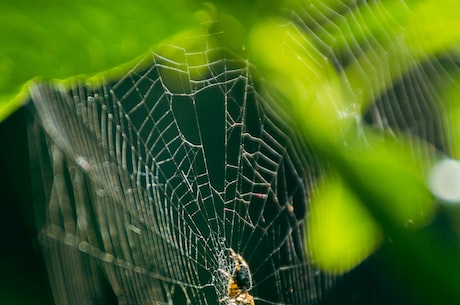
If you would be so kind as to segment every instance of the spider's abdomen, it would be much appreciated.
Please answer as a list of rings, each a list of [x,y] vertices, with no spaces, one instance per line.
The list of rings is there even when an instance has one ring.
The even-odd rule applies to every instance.
[[[234,280],[238,287],[243,290],[249,289],[251,286],[251,278],[249,273],[249,269],[245,266],[240,266],[240,269],[235,271],[234,278]]]

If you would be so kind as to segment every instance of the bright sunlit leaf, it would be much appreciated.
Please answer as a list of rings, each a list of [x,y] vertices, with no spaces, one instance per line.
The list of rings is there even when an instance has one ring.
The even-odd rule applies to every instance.
[[[435,0],[421,1],[415,11],[411,16],[405,33],[405,37],[409,51],[418,57],[425,58],[429,56],[453,47],[457,47],[460,40],[460,2],[456,0],[445,0],[441,1]]]
[[[367,132],[367,141],[372,144],[368,146],[357,143],[350,142],[346,149],[338,147],[324,152],[330,159],[331,163],[338,172],[341,179],[331,178],[323,183],[312,200],[312,208],[308,226],[308,242],[309,248],[316,263],[322,268],[330,272],[341,273],[353,268],[372,253],[380,243],[382,237],[379,225],[383,225],[387,228],[393,226],[400,228],[413,230],[426,225],[433,217],[436,207],[427,186],[426,176],[429,166],[414,157],[414,150],[410,150],[403,142],[388,139],[385,143]]]
[[[443,100],[445,102],[446,106],[444,113],[445,121],[445,127],[450,136],[450,140],[452,144],[452,149],[451,153],[454,158],[460,159],[460,102],[459,98],[460,94],[460,74],[458,72],[452,75],[452,81],[444,93]],[[444,87],[446,87],[446,83],[443,83]]]
[[[288,107],[294,109],[293,114],[304,124],[309,135],[318,139],[339,139],[347,129],[354,117],[359,111],[359,106],[355,107],[353,103],[348,103],[339,78],[332,65],[324,55],[320,54],[312,39],[306,35],[292,23],[284,23],[280,19],[277,24],[271,21],[260,23],[253,28],[249,37],[249,53],[259,69],[263,72],[263,77],[279,92],[289,101]]]
[[[0,6],[0,40],[2,44],[0,51],[0,121],[22,104],[26,95],[18,95],[19,90],[29,80],[36,77],[64,79],[79,74],[92,74],[107,70],[134,59],[143,54],[153,45],[171,35],[197,23],[186,1],[181,0],[165,1],[149,1],[143,0],[129,1],[60,1],[56,0],[44,1],[21,1],[1,1]]]
[[[336,273],[342,273],[351,269],[368,257],[377,247],[380,243],[381,239],[381,234],[379,226],[373,219],[362,203],[346,187],[338,178],[333,178],[323,182],[311,203],[311,216],[308,222],[307,236],[309,251],[314,261],[320,268],[329,272]]]
[[[403,227],[418,228],[425,225],[432,219],[436,207],[428,188],[427,180],[429,164],[421,159],[415,157],[417,143],[411,143],[415,147],[410,149],[408,145],[409,139],[392,140],[388,139],[382,142],[368,134],[368,140],[371,145],[367,148],[350,146],[337,158],[343,158],[337,164],[348,183],[362,200],[376,212],[386,217],[395,225]]]
[[[361,105],[364,110],[377,98],[412,69],[431,56],[456,47],[460,39],[460,2],[453,0],[446,0],[441,3],[432,0],[428,1],[402,3],[398,1],[380,2],[372,3],[368,6],[363,6],[358,12],[354,11],[348,15],[350,18],[341,19],[339,24],[330,27],[339,33],[332,35],[328,32],[330,43],[337,50],[353,45],[369,36],[376,41],[376,48],[365,48],[363,53],[344,69],[343,74],[349,81],[353,94],[356,98],[356,103]],[[337,36],[341,31],[345,31],[345,35]],[[376,12],[382,13],[375,17]]]

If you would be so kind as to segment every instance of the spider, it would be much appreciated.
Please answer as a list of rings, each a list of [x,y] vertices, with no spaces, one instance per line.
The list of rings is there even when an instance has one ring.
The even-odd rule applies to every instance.
[[[234,261],[234,269],[232,274],[220,269],[219,270],[225,275],[229,278],[228,285],[228,289],[227,296],[220,301],[225,301],[226,305],[255,305],[254,298],[250,295],[249,291],[252,287],[252,279],[248,265],[241,255],[234,252],[234,250],[230,248],[231,257]]]

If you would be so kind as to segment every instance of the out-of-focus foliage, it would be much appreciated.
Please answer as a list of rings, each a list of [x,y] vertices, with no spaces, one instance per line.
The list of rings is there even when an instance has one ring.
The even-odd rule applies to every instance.
[[[27,81],[35,77],[64,79],[79,74],[92,74],[116,67],[145,53],[152,45],[177,32],[193,26],[197,22],[193,14],[194,9],[185,0],[162,1],[151,1],[143,0],[129,1],[72,1],[50,0],[32,1],[0,1],[0,40],[2,44],[0,51],[0,121],[22,104],[27,97],[27,88],[21,89]]]
[[[303,117],[302,124],[306,126],[306,130],[313,131],[308,133],[309,137],[329,137],[340,138],[342,130],[346,130],[352,116],[343,115],[348,111],[344,92],[342,90],[339,77],[328,60],[318,52],[311,38],[290,22],[279,20],[279,25],[270,20],[255,25],[250,34],[248,44],[250,54],[265,79],[296,106],[296,112]]]
[[[453,277],[442,262],[458,253],[450,246],[445,247],[442,237],[419,235],[413,238],[407,237],[430,222],[437,208],[428,188],[426,178],[431,159],[436,159],[435,151],[430,157],[417,159],[418,151],[432,151],[421,142],[393,134],[397,141],[383,141],[366,129],[354,124],[379,96],[393,86],[411,70],[443,52],[449,52],[456,56],[460,39],[460,2],[451,0],[441,1],[379,1],[357,6],[337,20],[328,31],[323,29],[313,38],[286,20],[262,21],[255,25],[249,37],[249,52],[265,78],[286,100],[308,140],[338,174],[342,182],[320,187],[312,203],[311,220],[307,232],[311,254],[326,270],[340,273],[353,267],[372,252],[381,237],[380,232],[396,240],[395,254],[407,264],[407,269],[427,268],[431,274],[425,277],[411,279],[423,296],[434,299],[440,286],[447,293],[441,296],[445,300],[458,300]],[[339,70],[335,70],[325,56],[314,51],[320,49],[315,44],[318,40],[327,44],[336,54],[359,45],[362,52]],[[452,138],[457,141],[458,120],[456,96],[458,84],[444,91],[448,106],[447,115],[454,122]],[[305,9],[314,8],[309,16],[321,20],[328,12],[318,13],[318,8],[325,7],[329,9],[342,1],[329,1],[326,6],[305,4]],[[452,260],[452,269],[459,271],[459,257]],[[355,208],[360,201],[369,213]],[[451,85],[453,79],[444,79],[439,81]],[[326,210],[330,210],[330,220],[325,219]],[[340,218],[335,217],[333,210],[341,212]],[[370,40],[376,47],[366,46]],[[438,283],[434,286],[427,284],[431,281]],[[445,126],[448,134],[451,126]],[[362,233],[367,229],[368,235]]]
[[[380,142],[369,133],[367,140],[371,143],[370,148],[354,147],[350,145],[345,149],[339,149],[324,151],[328,161],[334,164],[334,168],[340,172],[341,179],[333,178],[317,190],[317,195],[312,201],[312,222],[308,224],[309,246],[313,256],[328,272],[341,273],[354,267],[374,251],[382,238],[379,216],[383,216],[393,225],[412,231],[423,227],[432,219],[435,212],[435,204],[426,187],[425,175],[427,171],[426,164],[412,157],[409,147],[400,142],[394,142],[390,140],[384,143]],[[342,181],[338,185],[337,180]]]
[[[449,126],[447,126],[452,132],[452,154],[455,159],[460,159],[460,98],[460,71],[454,75],[452,82],[443,93],[444,94],[443,98],[447,106],[445,112],[446,117],[448,118]]]
[[[426,160],[414,160],[413,153],[409,148],[389,142],[382,143],[367,130],[356,130],[354,123],[382,92],[387,90],[411,69],[439,52],[451,49],[460,42],[459,4],[455,1],[446,1],[441,4],[433,1],[381,1],[359,6],[337,19],[339,23],[327,30],[319,32],[320,40],[325,41],[337,53],[371,40],[378,42],[378,48],[363,48],[362,54],[337,71],[323,54],[318,53],[317,37],[312,37],[286,20],[262,21],[254,26],[249,37],[249,49],[251,57],[262,72],[263,77],[285,97],[308,140],[340,174],[348,190],[341,190],[342,194],[353,193],[372,210],[377,218],[384,215],[392,223],[419,227],[430,220],[434,212],[434,202],[427,189],[425,180],[428,164],[423,164]],[[372,220],[362,215],[362,221],[355,221],[342,228],[341,234],[330,234],[331,227],[324,225],[324,231],[310,230],[310,234],[331,237],[322,239],[322,243],[315,243],[311,250],[316,257],[322,252],[321,264],[330,270],[335,268],[337,272],[352,267],[349,258],[344,258],[342,267],[335,259],[337,249],[330,244],[340,245],[339,239],[353,240],[350,234],[354,234],[357,241],[362,239],[362,226],[368,227]],[[356,214],[349,196],[343,196],[343,219],[353,219]],[[328,200],[337,201],[340,196],[328,195],[312,204],[325,204]],[[370,230],[369,236],[376,236],[364,248],[371,249],[379,237]],[[315,211],[324,209],[313,207],[312,217],[315,218]],[[361,141],[355,141],[356,133],[360,133]],[[409,143],[408,139],[402,137],[399,141]],[[318,20],[324,17],[316,12]],[[382,12],[392,12],[394,15],[386,15]],[[437,38],[435,32],[441,32]],[[422,143],[411,143],[416,146]]]
[[[382,234],[377,223],[356,196],[345,186],[339,177],[329,177],[329,179],[323,182],[319,187],[311,203],[312,207],[310,212],[312,216],[307,224],[308,240],[308,244],[311,249],[312,258],[322,269],[332,273],[342,273],[354,267],[373,252],[381,242]]]

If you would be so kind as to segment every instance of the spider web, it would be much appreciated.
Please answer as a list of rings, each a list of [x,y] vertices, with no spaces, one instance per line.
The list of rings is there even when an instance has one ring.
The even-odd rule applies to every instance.
[[[229,277],[235,266],[230,254],[231,248],[248,262],[253,281],[250,293],[258,304],[317,304],[324,299],[336,278],[318,271],[306,253],[304,227],[308,217],[308,201],[315,182],[322,172],[323,164],[297,135],[295,125],[279,104],[279,98],[266,83],[255,80],[249,60],[234,54],[224,46],[204,43],[202,50],[189,50],[173,45],[167,46],[171,52],[159,53],[154,52],[117,81],[97,85],[76,81],[69,90],[57,84],[35,84],[31,94],[38,125],[31,134],[33,164],[43,173],[42,183],[37,191],[44,204],[37,204],[37,218],[56,304],[100,304],[116,302],[120,304],[214,304],[227,302]],[[431,143],[439,150],[448,151],[448,137],[443,130],[442,112],[437,80],[445,81],[453,70],[459,70],[454,57],[442,55],[415,66],[385,91],[372,93],[373,104],[357,118],[357,133],[365,125],[387,134],[391,130],[406,133]],[[362,54],[383,47],[370,36],[337,52],[326,33],[334,31],[345,37],[349,31],[338,27],[348,14],[358,17],[364,10],[371,10],[377,21],[390,13],[382,6],[341,2],[335,7],[320,3],[299,8],[288,13],[290,20],[315,39],[316,50],[335,64],[338,72]],[[384,82],[388,71],[375,69],[376,73],[368,76],[373,82]],[[211,33],[204,41],[214,39],[216,34]],[[194,64],[198,56],[204,64]],[[396,40],[393,47],[402,47]]]
[[[221,270],[231,274],[234,267],[229,248],[242,255],[249,265],[254,282],[251,291],[259,304],[293,304],[309,298],[315,300],[330,279],[319,274],[305,258],[303,228],[308,187],[316,173],[300,153],[300,144],[291,130],[267,105],[255,89],[247,61],[225,55],[226,50],[208,49],[201,56],[218,53],[219,59],[206,65],[206,79],[191,79],[189,71],[195,67],[187,65],[188,58],[197,54],[170,46],[183,55],[184,63],[154,53],[148,63],[143,62],[114,84],[91,89],[83,84],[74,84],[71,91],[51,85],[37,85],[31,93],[42,123],[52,142],[49,146],[53,172],[50,200],[43,232],[58,304],[99,300],[98,279],[91,275],[94,268],[101,268],[120,304],[215,304],[226,297],[229,278]],[[282,295],[282,286],[297,290],[294,295]],[[296,284],[299,274],[310,274],[310,280]],[[174,83],[164,77],[182,80]]]

